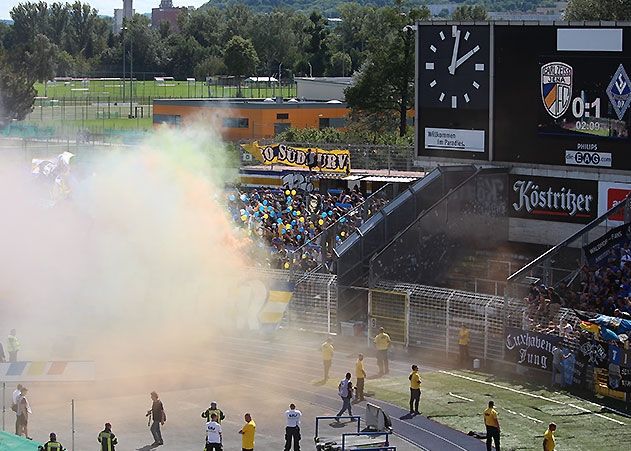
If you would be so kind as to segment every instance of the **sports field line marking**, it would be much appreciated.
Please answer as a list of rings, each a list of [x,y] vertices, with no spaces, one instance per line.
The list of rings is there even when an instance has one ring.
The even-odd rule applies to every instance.
[[[503,386],[490,382],[484,381],[477,379],[443,370],[439,370],[439,372],[455,377],[475,382],[494,387],[527,396],[543,400],[557,404],[572,407],[580,411],[589,413],[620,425],[625,425],[625,423],[598,413],[573,404],[563,402],[539,395],[529,393],[512,388]]]
[[[462,396],[457,395],[451,392],[448,392],[449,395],[458,399],[461,399],[469,402],[473,402],[473,400]]]
[[[512,414],[521,416],[522,417],[538,423],[543,423],[543,421],[536,418],[525,415],[526,414],[516,412],[506,408],[503,409]]]
[[[407,425],[423,431],[450,444],[455,447],[463,451],[468,451],[467,449],[451,441],[446,438],[435,433],[429,430],[417,425],[410,422],[405,422],[399,419],[394,418],[392,419],[399,421]],[[386,404],[400,409],[401,407],[387,401],[377,400],[380,404]],[[441,425],[448,428],[453,429],[445,425]],[[465,434],[461,432],[457,431],[463,434]]]

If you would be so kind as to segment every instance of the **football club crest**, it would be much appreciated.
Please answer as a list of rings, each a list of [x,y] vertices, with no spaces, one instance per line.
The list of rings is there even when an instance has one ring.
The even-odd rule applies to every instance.
[[[541,68],[541,94],[544,107],[551,116],[556,119],[563,115],[567,110],[571,102],[573,75],[573,68],[567,64],[560,62],[552,62],[543,65]]]
[[[607,88],[607,94],[619,120],[621,121],[631,103],[631,81],[622,64],[621,63]]]

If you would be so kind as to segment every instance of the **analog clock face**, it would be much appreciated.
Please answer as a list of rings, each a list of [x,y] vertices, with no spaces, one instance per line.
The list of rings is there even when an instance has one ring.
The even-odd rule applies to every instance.
[[[487,26],[468,26],[452,25],[450,26],[432,26],[420,27],[420,63],[419,68],[420,98],[421,106],[457,109],[461,108],[480,109],[488,108],[489,62],[489,31]]]

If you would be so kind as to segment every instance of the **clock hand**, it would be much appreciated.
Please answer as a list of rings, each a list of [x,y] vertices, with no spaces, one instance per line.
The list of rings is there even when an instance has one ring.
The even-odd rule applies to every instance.
[[[464,63],[480,49],[479,46],[477,46],[471,50],[458,59],[455,63],[455,65],[454,69],[458,67]]]
[[[455,75],[455,71],[457,67],[457,57],[459,45],[460,34],[460,30],[456,30],[456,32],[453,51],[452,56],[451,64],[448,68],[449,72],[451,75]]]

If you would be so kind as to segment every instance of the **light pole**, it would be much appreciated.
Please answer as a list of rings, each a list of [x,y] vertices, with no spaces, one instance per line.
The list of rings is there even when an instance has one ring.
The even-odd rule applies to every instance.
[[[125,64],[126,66],[126,45],[124,37],[124,30],[128,30],[126,29],[128,28],[124,27],[120,29],[122,34],[123,34],[122,38],[123,50],[122,55],[123,65],[122,86],[122,100],[124,104],[125,98],[125,85],[126,69]]]
[[[130,93],[129,97],[130,101],[129,102],[130,108],[129,119],[133,118],[132,104],[133,100],[133,33],[130,29]]]
[[[279,89],[281,94],[281,98],[283,97],[282,92],[282,85],[281,81],[282,75],[282,61],[279,65],[279,73],[278,77]]]

